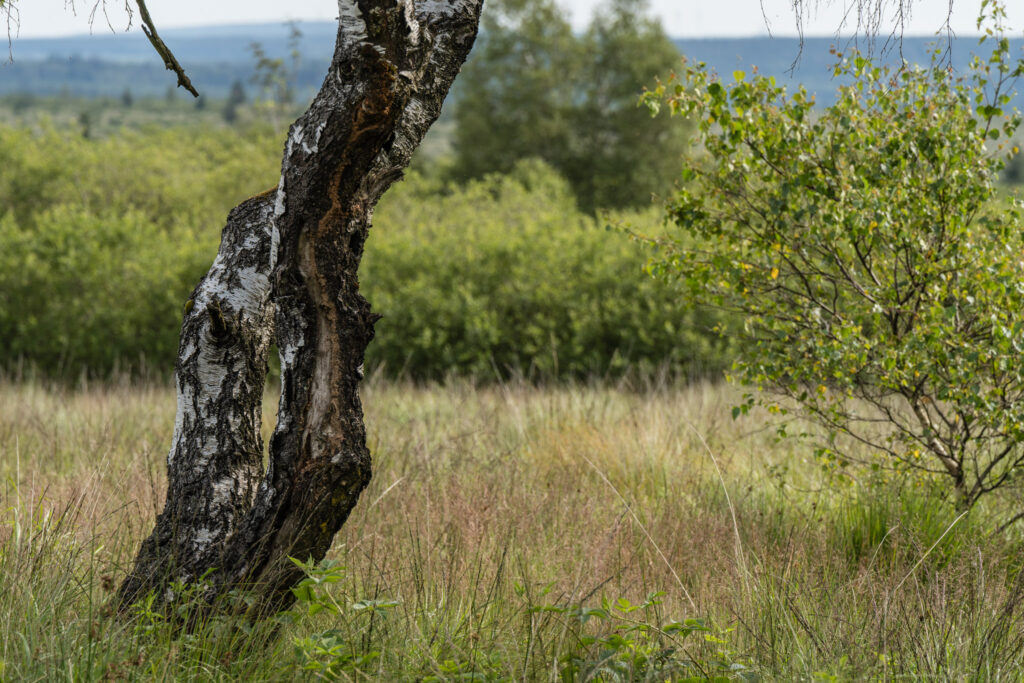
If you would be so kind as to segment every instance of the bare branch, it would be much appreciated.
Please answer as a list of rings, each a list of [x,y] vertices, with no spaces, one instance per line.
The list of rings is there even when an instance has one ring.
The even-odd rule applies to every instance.
[[[881,47],[883,55],[895,47],[902,58],[902,40],[912,17],[912,10],[916,0],[843,0],[843,17],[833,33],[838,42],[843,30],[852,28],[852,33],[846,41],[846,45],[852,44],[859,48],[861,38],[865,43],[865,52],[869,55],[874,54],[879,36],[886,35]],[[801,58],[805,42],[805,24],[821,8],[835,5],[837,0],[791,0],[796,29],[799,40],[799,52],[790,68],[795,70]],[[954,33],[950,22],[953,10],[954,0],[946,0],[948,8],[946,18],[941,26],[936,27],[936,33],[945,33],[947,41],[947,58],[950,58]],[[766,19],[765,24],[771,32]]]
[[[18,9],[13,3],[8,0],[0,0],[0,15],[6,23],[8,40],[8,60],[13,62],[12,40],[12,36],[16,36],[20,29],[20,22]]]
[[[199,94],[190,81],[183,68],[170,50],[159,36],[149,13],[145,0],[136,0],[142,23],[142,30],[164,62],[166,69],[172,71],[178,76],[178,87],[182,87],[198,99]]]

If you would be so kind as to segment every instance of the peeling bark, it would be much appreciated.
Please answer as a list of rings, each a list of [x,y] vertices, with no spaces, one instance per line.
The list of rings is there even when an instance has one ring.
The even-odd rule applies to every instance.
[[[172,445],[167,457],[168,481],[166,505],[151,536],[143,543],[134,570],[121,588],[121,595],[132,596],[158,586],[157,576],[189,581],[222,562],[220,554],[224,540],[237,528],[239,517],[250,507],[262,474],[263,443],[260,434],[262,399],[272,332],[271,275],[271,201],[267,197],[251,199],[230,212],[216,260],[186,303],[175,375],[178,401]]]
[[[301,577],[287,557],[321,560],[369,481],[371,470],[358,391],[365,349],[373,337],[376,316],[359,292],[358,268],[377,200],[402,173],[430,125],[437,119],[443,99],[475,40],[482,0],[340,0],[338,37],[330,71],[308,111],[290,127],[277,193],[251,199],[231,212],[216,262],[195,291],[184,320],[176,374],[179,400],[174,440],[168,459],[168,501],[119,593],[122,608],[152,590],[165,598],[170,581],[189,582],[208,574],[210,598],[241,586],[256,590],[259,614],[282,608],[291,601],[290,587]],[[271,329],[281,352],[282,390],[267,472],[261,472],[260,408]]]

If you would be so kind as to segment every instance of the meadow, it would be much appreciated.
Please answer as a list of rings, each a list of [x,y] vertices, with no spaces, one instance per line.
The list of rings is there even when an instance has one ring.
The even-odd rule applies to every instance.
[[[0,679],[13,681],[102,680],[907,680],[1019,680],[1024,661],[1020,535],[990,536],[984,508],[955,523],[955,511],[916,482],[829,471],[798,440],[777,441],[768,416],[755,412],[734,421],[729,412],[739,393],[728,385],[670,383],[534,385],[400,382],[376,375],[363,391],[376,475],[322,566],[312,569],[295,608],[263,624],[213,616],[185,635],[143,604],[130,616],[114,616],[106,604],[163,501],[165,452],[173,426],[174,391],[159,384],[53,385],[8,381],[0,385],[0,468],[3,516],[0,528]],[[263,427],[268,433],[274,416],[268,407]]]
[[[521,154],[496,173],[456,174],[457,130],[445,120],[406,176],[381,202],[360,272],[362,290],[383,318],[369,351],[362,393],[375,476],[321,564],[293,558],[306,572],[291,609],[255,623],[242,616],[249,596],[237,592],[211,608],[200,600],[201,585],[175,586],[168,609],[144,599],[125,615],[113,612],[114,593],[163,505],[176,398],[168,381],[188,294],[213,258],[227,210],[276,183],[283,136],[264,118],[285,114],[253,103],[229,126],[221,103],[96,100],[12,96],[0,100],[0,452],[0,681],[675,681],[1022,680],[1024,668],[1024,523],[998,529],[1021,504],[1018,486],[961,514],[939,477],[892,471],[876,450],[819,455],[829,435],[786,414],[770,414],[722,376],[746,347],[737,316],[694,306],[684,278],[642,265],[660,248],[637,236],[666,235],[665,198],[591,207],[558,164]],[[277,373],[272,366],[262,422],[265,440],[274,427]],[[765,267],[761,279],[772,286],[780,271]],[[1005,177],[1020,180],[1017,156]]]

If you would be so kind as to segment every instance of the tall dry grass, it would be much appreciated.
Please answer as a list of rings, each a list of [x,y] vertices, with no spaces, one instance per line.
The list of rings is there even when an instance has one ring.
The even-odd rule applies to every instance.
[[[800,442],[776,442],[771,425],[758,415],[732,421],[733,390],[719,386],[622,388],[583,385],[556,387],[394,384],[371,380],[364,399],[376,474],[328,558],[340,564],[318,602],[331,607],[313,616],[293,614],[257,627],[214,620],[192,634],[179,634],[158,615],[143,609],[132,619],[113,618],[104,604],[150,526],[164,494],[163,459],[173,425],[174,393],[161,387],[124,385],[65,389],[29,384],[0,384],[0,469],[3,516],[0,540],[0,680],[302,680],[324,676],[358,680],[661,680],[713,674],[776,680],[945,679],[1020,680],[1024,669],[1020,544],[1011,536],[988,536],[984,511],[955,523],[954,511],[918,485],[829,476]],[[699,617],[709,630],[678,638],[663,626]],[[573,606],[599,607],[604,599],[613,618],[582,622]],[[619,598],[640,605],[655,590],[665,593],[642,609],[614,609]],[[656,660],[680,664],[671,674],[658,673]],[[617,627],[626,645],[609,638]]]

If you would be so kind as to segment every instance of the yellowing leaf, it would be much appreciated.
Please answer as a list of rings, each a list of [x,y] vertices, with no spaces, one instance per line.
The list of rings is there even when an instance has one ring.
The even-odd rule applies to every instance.
[[[773,280],[778,278],[779,272],[778,268],[772,268],[771,275],[771,277]]]

